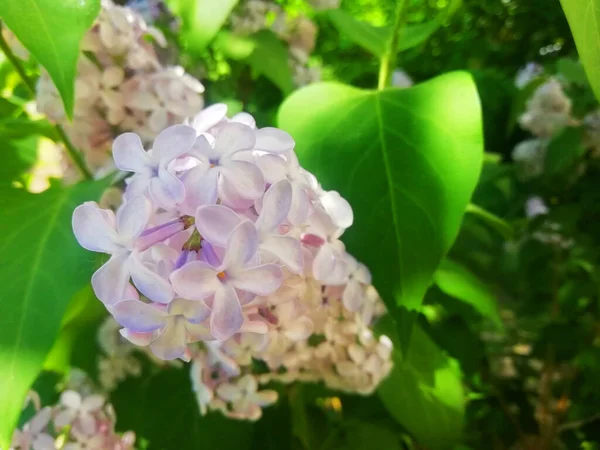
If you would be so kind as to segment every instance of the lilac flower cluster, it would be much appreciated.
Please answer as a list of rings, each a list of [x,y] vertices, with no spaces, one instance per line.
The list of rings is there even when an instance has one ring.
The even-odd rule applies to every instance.
[[[115,166],[134,175],[127,180],[123,204],[115,214],[91,202],[78,206],[73,213],[73,230],[80,244],[87,249],[112,256],[92,277],[93,290],[122,328],[120,334],[135,345],[146,347],[161,360],[194,360],[194,381],[203,408],[219,409],[233,417],[257,418],[257,405],[268,404],[273,394],[258,395],[258,382],[269,381],[266,376],[260,379],[251,372],[252,359],[262,359],[273,374],[285,374],[281,381],[320,379],[335,387],[356,392],[371,392],[391,368],[389,339],[376,339],[368,328],[372,318],[383,313],[383,305],[372,285],[369,271],[346,252],[340,237],[353,221],[352,207],[335,191],[324,191],[313,175],[301,168],[294,152],[293,137],[277,128],[257,128],[253,118],[244,112],[227,119],[225,105],[216,104],[202,111],[185,125],[175,125],[162,131],[146,151],[139,136],[131,132],[120,135],[113,144]],[[308,343],[312,335],[320,339],[319,343]]]
[[[51,120],[63,125],[74,145],[83,151],[88,163],[94,171],[105,171],[110,168],[110,149],[114,135],[126,131],[135,131],[146,141],[150,141],[160,131],[170,125],[180,123],[187,117],[196,113],[203,105],[202,93],[204,89],[200,82],[186,73],[181,67],[164,67],[159,61],[153,46],[146,38],[150,37],[160,46],[166,46],[166,41],[160,30],[148,26],[140,15],[130,8],[115,5],[109,0],[103,0],[99,17],[82,41],[75,90],[75,108],[73,122],[67,120],[59,94],[48,74],[43,70],[37,88],[37,109]]]
[[[134,448],[135,436],[134,432],[127,432],[122,435],[116,434],[115,429],[116,418],[112,406],[100,395],[89,395],[85,396],[74,390],[66,390],[62,392],[58,405],[41,407],[39,396],[33,391],[28,397],[28,403],[32,402],[36,411],[32,418],[19,429],[14,432],[10,450],[69,450],[92,449],[115,450],[129,450]]]

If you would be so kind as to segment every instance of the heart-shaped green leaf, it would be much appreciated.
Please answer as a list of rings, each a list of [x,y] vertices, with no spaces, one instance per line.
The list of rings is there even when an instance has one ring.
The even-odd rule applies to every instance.
[[[0,17],[15,34],[20,41],[47,70],[62,97],[67,115],[71,118],[74,105],[74,86],[80,41],[91,26],[100,10],[100,0],[1,0],[0,5]]]
[[[33,194],[20,190],[7,187],[0,188],[0,207],[2,214],[0,225],[2,263],[0,267],[0,381],[0,448],[8,448],[13,429],[21,411],[24,397],[39,371],[59,331],[63,315],[73,295],[88,283],[94,267],[94,260],[76,241],[71,230],[71,215],[75,206],[87,200],[96,200],[108,183],[104,180],[92,183],[84,182],[67,189],[53,188],[41,194]]]
[[[464,212],[476,184],[481,167],[483,151],[482,123],[478,95],[472,79],[464,71],[444,75],[410,89],[362,90],[335,83],[315,84],[296,92],[285,101],[279,112],[279,125],[293,135],[301,163],[316,175],[325,189],[337,189],[350,203],[354,210],[354,224],[342,237],[349,251],[370,268],[374,284],[392,311],[399,305],[403,311],[417,310],[439,263],[454,241]],[[401,340],[403,348],[407,346],[410,334],[409,319]]]

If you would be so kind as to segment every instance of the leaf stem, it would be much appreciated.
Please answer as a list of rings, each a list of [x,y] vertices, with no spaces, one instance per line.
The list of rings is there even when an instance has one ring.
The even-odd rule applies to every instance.
[[[395,20],[392,29],[392,33],[387,50],[381,58],[378,82],[378,90],[382,90],[389,85],[392,71],[396,64],[397,51],[400,37],[400,31],[403,25],[406,9],[406,0],[399,0],[398,3],[395,16]]]
[[[64,144],[68,154],[71,159],[85,178],[89,180],[94,179],[93,174],[88,167],[80,151],[76,149],[68,137],[63,127],[58,124],[53,124],[61,141]],[[33,82],[26,73],[19,59],[15,56],[2,35],[2,22],[0,22],[0,49],[13,66],[28,90],[35,96],[36,92],[35,86]]]

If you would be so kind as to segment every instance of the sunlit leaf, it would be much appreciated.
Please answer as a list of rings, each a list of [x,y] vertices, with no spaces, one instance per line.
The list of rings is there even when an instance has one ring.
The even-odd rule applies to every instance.
[[[464,266],[452,260],[445,259],[440,265],[434,275],[435,282],[440,289],[449,296],[456,298],[470,305],[483,316],[493,321],[496,326],[502,327],[502,322],[499,315],[497,301],[492,290]]]
[[[167,0],[167,3],[174,13],[181,17],[182,21],[181,35],[188,49],[195,54],[201,54],[217,34],[239,0]]]
[[[423,446],[431,450],[450,449],[460,440],[464,421],[465,395],[462,385],[461,374],[457,361],[447,356],[420,327],[415,326],[411,346],[405,360],[398,349],[394,349],[393,354],[394,367],[391,374],[382,382],[377,391],[380,398],[392,416]],[[388,322],[381,324],[380,331],[397,343],[394,325]]]
[[[600,6],[597,0],[561,0],[560,2],[572,32],[574,38],[578,53],[584,66],[585,72],[594,92],[596,99],[600,100],[600,49],[598,43],[600,39]]]
[[[108,182],[104,181],[82,183],[66,189],[53,188],[41,194],[31,194],[24,191],[7,187],[0,189],[0,207],[3,215],[0,224],[2,263],[0,267],[0,329],[0,424],[0,447],[7,448],[26,393],[39,371],[58,333],[65,310],[72,296],[88,283],[94,267],[94,261],[76,241],[71,230],[71,215],[75,206],[87,200],[97,200]]]
[[[100,10],[100,0],[1,0],[0,5],[0,17],[15,34],[21,42],[42,65],[48,72],[62,97],[66,112],[70,117],[73,111],[74,101],[74,86],[80,41],[92,24]]]
[[[480,108],[476,89],[468,74],[456,71],[410,89],[389,89],[381,91],[368,91],[332,83],[315,84],[296,92],[285,101],[279,112],[279,125],[293,135],[301,163],[318,177],[324,188],[338,190],[354,208],[354,224],[342,237],[349,251],[370,268],[375,285],[393,313],[400,306],[403,311],[417,311],[439,263],[455,239],[464,212],[476,184],[481,167],[483,150]],[[402,346],[409,344],[410,320],[403,327]]]
[[[376,56],[381,57],[386,51],[391,32],[391,27],[377,27],[354,18],[348,13],[340,9],[328,11],[328,17],[337,29],[348,38]]]

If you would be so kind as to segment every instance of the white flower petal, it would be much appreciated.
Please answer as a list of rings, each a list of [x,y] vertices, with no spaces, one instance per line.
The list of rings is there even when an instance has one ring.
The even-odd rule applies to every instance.
[[[249,199],[257,199],[263,195],[265,186],[264,178],[260,169],[255,164],[245,161],[228,160],[221,162],[220,171],[226,180],[241,197]]]
[[[101,395],[88,395],[83,401],[81,407],[81,411],[88,412],[92,412],[100,410],[104,406],[106,399]]]
[[[116,253],[102,266],[93,274],[91,282],[96,296],[107,306],[122,300],[130,278],[129,263],[129,256],[125,253]]]
[[[256,150],[264,151],[272,153],[284,153],[293,150],[295,143],[292,137],[286,132],[277,128],[268,127],[262,128],[256,131],[256,142],[254,148]]]
[[[97,252],[112,253],[119,251],[122,247],[119,242],[117,233],[112,226],[108,223],[98,205],[94,202],[85,202],[74,209],[72,220],[72,227],[76,238],[81,246],[88,250]]]
[[[255,146],[255,133],[253,129],[244,124],[232,122],[221,125],[215,140],[215,150],[218,155],[224,156],[233,154],[239,151],[250,150]]]
[[[256,226],[261,233],[269,233],[276,229],[287,217],[290,209],[292,198],[292,187],[290,183],[287,179],[282,179],[270,187],[265,194],[263,200],[260,215],[256,222]]]
[[[36,434],[40,433],[44,429],[45,429],[49,422],[51,417],[52,409],[49,407],[44,407],[37,413],[35,415],[29,422],[29,429],[32,434]]]
[[[261,242],[260,249],[268,252],[277,258],[289,268],[293,273],[300,274],[303,272],[303,256],[300,242],[295,238],[288,236],[282,236],[272,235],[267,237]]]
[[[125,241],[131,241],[139,236],[143,231],[152,213],[152,205],[145,197],[140,196],[127,202],[121,206],[117,212],[116,218],[117,220],[117,227],[120,237]]]
[[[298,341],[307,339],[312,333],[314,328],[313,322],[306,316],[303,316],[288,324],[285,329],[284,334],[290,339],[294,341]]]
[[[152,156],[154,160],[163,162],[172,160],[182,155],[190,150],[196,141],[196,131],[192,127],[185,125],[175,125],[167,128],[159,134],[154,141],[152,152]]]
[[[191,169],[181,178],[185,189],[185,199],[179,207],[182,212],[193,216],[199,206],[212,205],[216,203],[218,195],[218,170],[213,168],[208,169],[208,165],[202,164]]]
[[[59,429],[72,424],[75,419],[77,415],[77,409],[68,408],[63,410],[56,415],[54,419],[54,424],[57,429]]]
[[[189,300],[178,298],[170,302],[168,312],[172,315],[182,315],[189,321],[197,324],[209,317],[211,311],[203,300]]]
[[[173,291],[168,280],[163,278],[145,265],[142,261],[137,253],[132,253],[130,260],[130,271],[132,280],[134,284],[143,295],[154,301],[161,303],[168,303],[173,297]]]
[[[226,247],[229,236],[235,227],[241,223],[242,219],[232,210],[226,206],[218,205],[202,206],[196,212],[195,221],[195,225],[201,236],[213,245],[219,247]]]
[[[149,190],[151,198],[157,202],[161,206],[165,208],[171,207],[175,204],[182,202],[185,197],[185,188],[181,180],[171,173],[165,168],[161,166],[158,172],[158,177],[155,177],[150,180]]]
[[[117,322],[131,331],[142,333],[150,332],[166,326],[168,314],[154,306],[137,300],[122,300],[109,309]]]
[[[126,328],[123,328],[119,330],[121,336],[133,344],[137,346],[145,347],[149,345],[153,338],[153,332],[141,333],[135,332]]]
[[[127,102],[128,106],[134,109],[138,109],[144,111],[153,111],[157,110],[160,106],[157,97],[150,92],[141,90],[137,90],[128,98]]]
[[[160,108],[153,111],[150,116],[147,122],[149,127],[152,132],[157,133],[166,128],[168,124],[168,113],[164,108]]]
[[[144,149],[140,137],[134,133],[123,133],[114,140],[112,148],[112,153],[115,164],[120,170],[131,172],[142,172],[147,171],[152,164],[150,157]]]
[[[207,131],[226,117],[228,107],[226,104],[218,103],[205,108],[192,119],[190,125],[195,129],[197,133],[201,133]]]
[[[224,287],[215,293],[210,321],[211,332],[215,338],[221,341],[225,341],[238,332],[244,320],[240,303],[234,289],[230,287]]]
[[[255,255],[259,245],[258,234],[254,224],[248,220],[244,220],[235,228],[230,233],[227,241],[226,252],[223,263],[223,265],[227,270],[232,271],[243,268]]]
[[[248,113],[244,112],[242,112],[235,114],[231,119],[232,122],[238,122],[246,125],[254,129],[256,128],[256,122],[253,116]]]
[[[179,296],[186,299],[193,300],[203,300],[211,296],[221,287],[221,283],[217,277],[217,271],[206,263],[199,261],[194,261],[186,264],[181,268],[173,272],[170,277],[173,287]]]
[[[180,320],[172,320],[158,337],[150,343],[150,348],[155,355],[161,359],[166,360],[173,360],[184,356],[187,349],[186,331],[184,325],[185,319]]]
[[[305,188],[297,183],[292,183],[292,200],[288,217],[291,223],[295,225],[299,225],[305,222],[309,215],[311,208],[311,202]]]
[[[276,291],[281,285],[283,281],[283,273],[280,267],[274,264],[266,264],[264,265],[236,272],[235,277],[231,277],[231,284],[237,288],[246,291],[259,295],[269,295]]]
[[[348,201],[341,197],[339,193],[335,191],[328,191],[320,199],[321,203],[335,225],[340,228],[349,228],[353,222],[353,211]]]
[[[362,305],[365,295],[360,283],[353,279],[351,279],[346,286],[343,293],[342,297],[342,301],[346,309],[352,312],[358,311]]]

